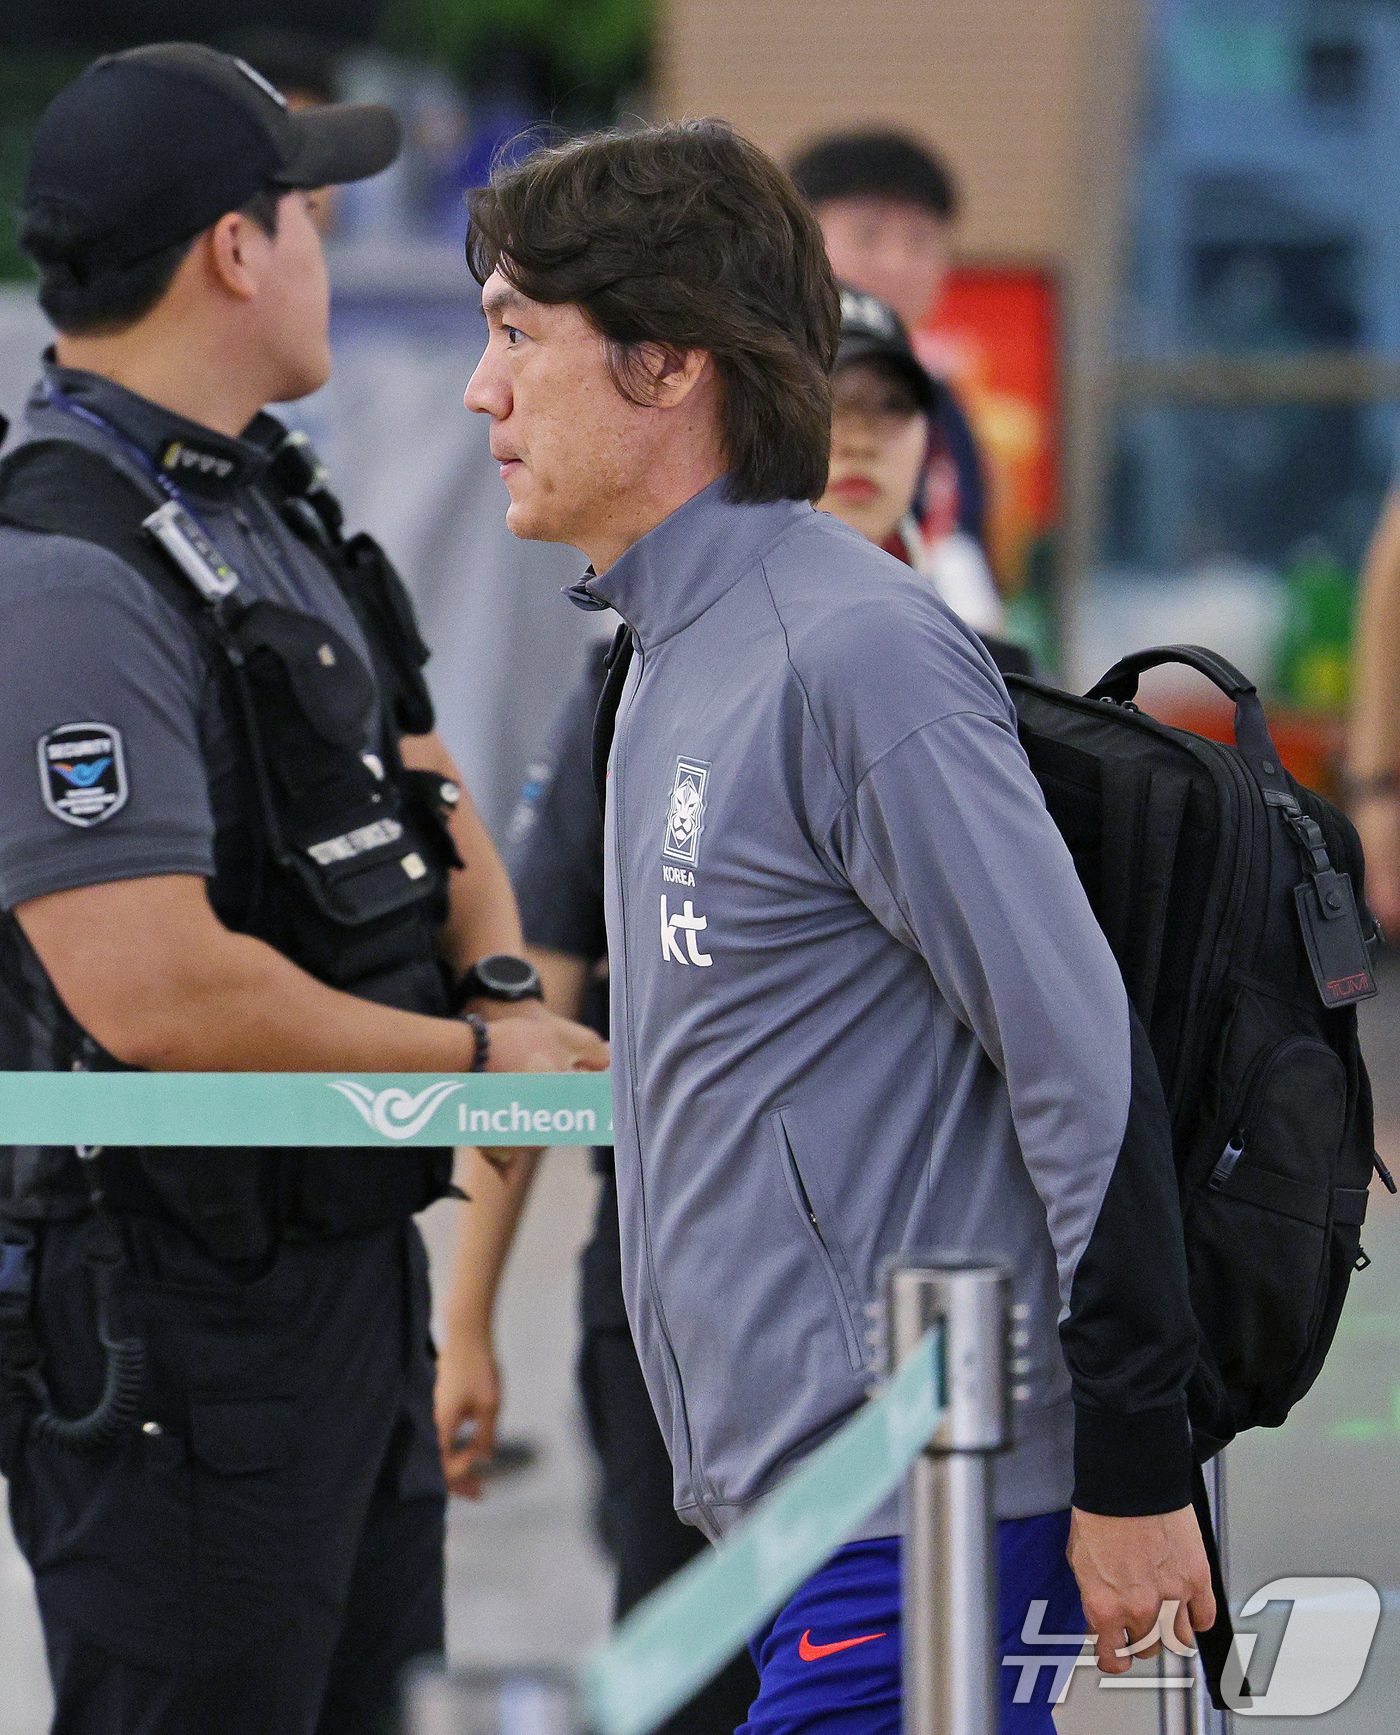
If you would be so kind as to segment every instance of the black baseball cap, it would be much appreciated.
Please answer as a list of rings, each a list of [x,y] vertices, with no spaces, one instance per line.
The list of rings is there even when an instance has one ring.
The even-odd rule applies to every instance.
[[[363,179],[386,169],[400,150],[400,130],[393,112],[383,105],[341,104],[291,111],[279,91],[247,62],[198,44],[163,42],[99,58],[49,104],[34,135],[23,200],[23,215],[55,217],[74,235],[74,257],[88,272],[126,267],[194,236],[265,189],[311,188]]]
[[[938,404],[938,387],[922,366],[914,352],[903,323],[893,309],[875,297],[843,284],[840,288],[841,321],[835,371],[853,362],[871,360],[878,361],[907,381],[921,410],[927,415],[933,413]]]

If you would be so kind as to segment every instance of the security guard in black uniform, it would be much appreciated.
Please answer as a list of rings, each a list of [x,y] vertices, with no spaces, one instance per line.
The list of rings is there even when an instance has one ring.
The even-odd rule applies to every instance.
[[[309,189],[378,172],[398,149],[389,111],[347,105],[296,114],[243,62],[189,45],[162,45],[100,60],[55,100],[36,134],[21,229],[58,339],[28,413],[28,436],[0,469],[0,1068],[521,1072],[607,1065],[596,1035],[542,1010],[505,875],[436,736],[421,669],[426,656],[402,585],[371,538],[347,535],[314,455],[260,406],[314,391],[329,374],[326,279]],[[443,1478],[434,1424],[425,1255],[411,1215],[450,1189],[450,1152],[9,1148],[0,1152],[0,1455],[15,1533],[34,1572],[62,1735],[360,1732],[386,1727],[403,1663],[442,1648]]]

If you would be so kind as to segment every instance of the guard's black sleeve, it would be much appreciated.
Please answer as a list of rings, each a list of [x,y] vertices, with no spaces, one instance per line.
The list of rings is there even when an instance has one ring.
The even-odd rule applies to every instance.
[[[1074,1505],[1085,1511],[1118,1517],[1176,1511],[1192,1503],[1191,1442],[1184,1388],[1197,1359],[1197,1331],[1191,1306],[1169,1119],[1150,1043],[1136,1012],[1130,1008],[1131,1090],[1126,1130],[1098,1214],[1076,1269],[1060,1334],[1076,1400]]]
[[[545,763],[531,768],[513,824],[508,857],[526,942],[594,963],[606,957],[607,943],[604,917],[602,821],[592,781],[591,752],[593,721],[604,678],[607,645],[591,646],[585,672],[560,713]]]

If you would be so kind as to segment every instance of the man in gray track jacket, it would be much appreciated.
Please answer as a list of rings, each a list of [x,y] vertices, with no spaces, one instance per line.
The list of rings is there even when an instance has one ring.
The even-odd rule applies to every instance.
[[[543,151],[475,196],[470,251],[492,332],[466,402],[491,416],[516,534],[574,543],[594,562],[575,600],[621,613],[632,652],[609,764],[606,882],[613,997],[617,1169],[628,1314],[675,1469],[677,1509],[715,1538],[859,1407],[869,1381],[860,1320],[887,1255],[939,1246],[1010,1263],[1029,1329],[1012,1450],[997,1470],[1003,1626],[1013,1644],[1031,1599],[1051,1604],[1042,1631],[1081,1619],[1064,1561],[1065,1536],[1104,1667],[1176,1598],[1181,1637],[1214,1619],[1204,1553],[1190,1506],[1190,1443],[1184,1392],[1196,1355],[1165,1106],[1118,972],[1017,740],[1013,710],[990,659],[920,578],[808,503],[824,483],[836,301],[815,228],[779,171],[717,123],[693,123]],[[764,1685],[745,1731],[898,1730],[898,1520],[883,1510],[754,1642]],[[1002,1730],[1049,1730],[1048,1709],[1012,1704],[1007,1670]]]

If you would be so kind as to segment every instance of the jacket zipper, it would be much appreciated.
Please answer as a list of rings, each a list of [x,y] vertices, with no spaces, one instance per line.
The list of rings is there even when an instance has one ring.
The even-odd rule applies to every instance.
[[[614,812],[613,829],[621,935],[623,983],[630,994],[632,982],[629,959],[629,926],[626,915],[629,864],[624,841],[626,836],[621,792],[625,754],[625,727],[639,698],[645,665],[645,652],[634,634],[634,662],[636,677],[631,699],[624,714],[620,708],[614,722],[611,800]],[[642,1198],[643,1234],[647,1281],[659,1333],[674,1383],[678,1420],[684,1436],[690,1497],[701,1507],[708,1503],[708,1488],[703,1488],[697,1471],[687,1406],[678,1360],[672,1343],[655,1276],[648,1223],[644,1180],[639,1182]],[[629,1030],[623,1035],[628,1047],[629,1083],[634,1124],[639,1123],[636,1089],[637,1065]]]

